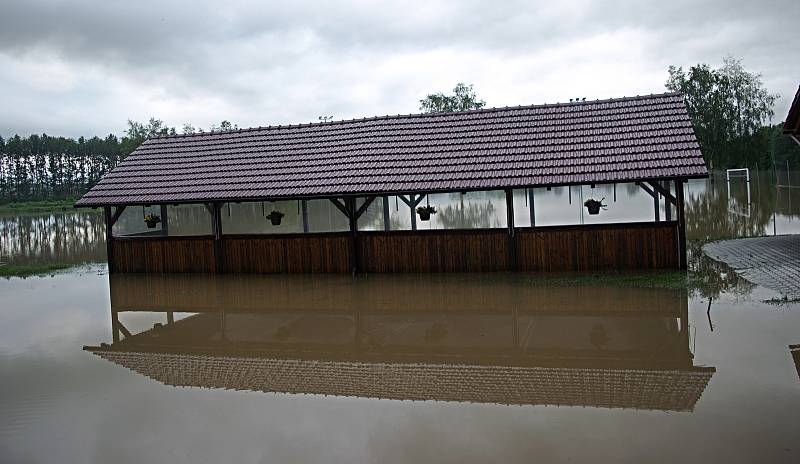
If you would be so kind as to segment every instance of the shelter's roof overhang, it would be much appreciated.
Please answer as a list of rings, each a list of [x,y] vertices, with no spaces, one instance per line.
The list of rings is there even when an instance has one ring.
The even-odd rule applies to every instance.
[[[785,134],[792,136],[797,143],[800,143],[800,86],[799,86],[793,101],[790,107],[789,113],[787,115],[783,130]]]

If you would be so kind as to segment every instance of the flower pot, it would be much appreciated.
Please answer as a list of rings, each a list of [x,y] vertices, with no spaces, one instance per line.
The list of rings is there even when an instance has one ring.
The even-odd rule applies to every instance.
[[[147,227],[151,229],[155,228],[158,223],[159,222],[153,221],[150,221],[146,222]]]
[[[272,225],[277,226],[281,224],[282,217],[276,216],[270,216],[270,220],[272,224]]]
[[[420,212],[419,215],[421,221],[429,221],[430,219],[430,212]]]
[[[595,215],[599,214],[600,210],[600,205],[598,204],[593,204],[587,206],[588,213],[591,215]]]

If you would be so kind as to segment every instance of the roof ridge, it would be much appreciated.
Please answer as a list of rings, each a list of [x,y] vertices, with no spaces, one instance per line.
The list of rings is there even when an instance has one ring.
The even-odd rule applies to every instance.
[[[189,134],[160,135],[152,137],[147,140],[159,140],[175,138],[189,138],[212,135],[224,135],[269,130],[310,127],[321,127],[381,120],[389,120],[424,117],[440,117],[469,114],[482,114],[518,110],[590,105],[667,97],[683,95],[679,92],[665,92],[642,95],[617,97],[587,101],[565,102],[548,103],[475,109],[456,111],[428,113],[415,113],[391,115],[383,115],[367,117],[293,124],[284,124],[244,128],[221,131],[213,131]]]

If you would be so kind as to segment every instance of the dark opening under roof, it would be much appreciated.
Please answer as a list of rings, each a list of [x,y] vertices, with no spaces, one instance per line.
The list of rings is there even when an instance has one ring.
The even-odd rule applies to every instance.
[[[449,113],[386,116],[334,122],[265,127],[224,132],[161,137],[147,140],[78,201],[76,206],[94,206],[322,197],[420,192],[462,191],[702,177],[709,175],[681,94],[668,93],[598,101],[486,109]]]

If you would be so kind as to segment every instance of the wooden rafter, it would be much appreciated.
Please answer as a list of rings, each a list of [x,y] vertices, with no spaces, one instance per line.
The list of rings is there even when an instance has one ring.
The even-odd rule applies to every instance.
[[[330,202],[340,210],[345,216],[349,218],[350,216],[348,209],[339,199],[335,198],[329,198]]]
[[[374,201],[376,197],[374,196],[370,196],[372,197],[367,197],[364,202],[358,209],[355,214],[356,219],[360,218],[360,217],[368,208]]]
[[[668,201],[674,205],[677,205],[677,199],[665,188],[661,185],[656,182],[648,182],[651,187],[656,191],[665,197]]]
[[[109,226],[113,226],[117,221],[120,217],[126,208],[126,206],[117,206],[114,213],[111,218]]]

